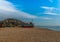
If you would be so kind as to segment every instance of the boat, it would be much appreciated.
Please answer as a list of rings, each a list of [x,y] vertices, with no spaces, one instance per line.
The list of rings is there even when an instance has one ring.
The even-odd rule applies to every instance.
[[[28,23],[24,23],[22,26],[22,27],[27,28],[33,28],[34,26],[32,22]]]

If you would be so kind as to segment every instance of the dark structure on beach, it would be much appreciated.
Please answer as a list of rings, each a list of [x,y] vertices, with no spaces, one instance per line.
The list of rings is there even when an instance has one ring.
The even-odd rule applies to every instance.
[[[30,27],[34,27],[33,23],[31,22],[27,23],[20,20],[9,18],[10,19],[6,19],[2,21],[0,21],[0,27],[25,27],[23,28],[27,27],[25,28]]]

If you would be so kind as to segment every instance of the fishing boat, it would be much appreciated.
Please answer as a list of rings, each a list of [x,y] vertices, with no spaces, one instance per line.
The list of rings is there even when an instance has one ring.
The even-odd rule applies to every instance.
[[[25,23],[21,26],[25,28],[30,28],[34,27],[33,23],[31,22],[29,23]]]

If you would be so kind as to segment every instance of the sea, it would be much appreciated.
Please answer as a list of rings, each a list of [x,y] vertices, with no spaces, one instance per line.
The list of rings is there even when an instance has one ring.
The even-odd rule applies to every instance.
[[[60,31],[60,26],[36,26],[39,28],[45,28],[56,31]]]

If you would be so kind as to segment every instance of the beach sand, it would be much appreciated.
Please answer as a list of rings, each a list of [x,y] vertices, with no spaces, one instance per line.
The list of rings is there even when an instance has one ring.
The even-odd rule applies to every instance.
[[[16,27],[12,28],[14,27],[8,28],[9,27],[5,28],[0,28],[0,42],[60,42],[60,32],[56,31],[54,31],[47,29],[35,28],[24,28]]]

